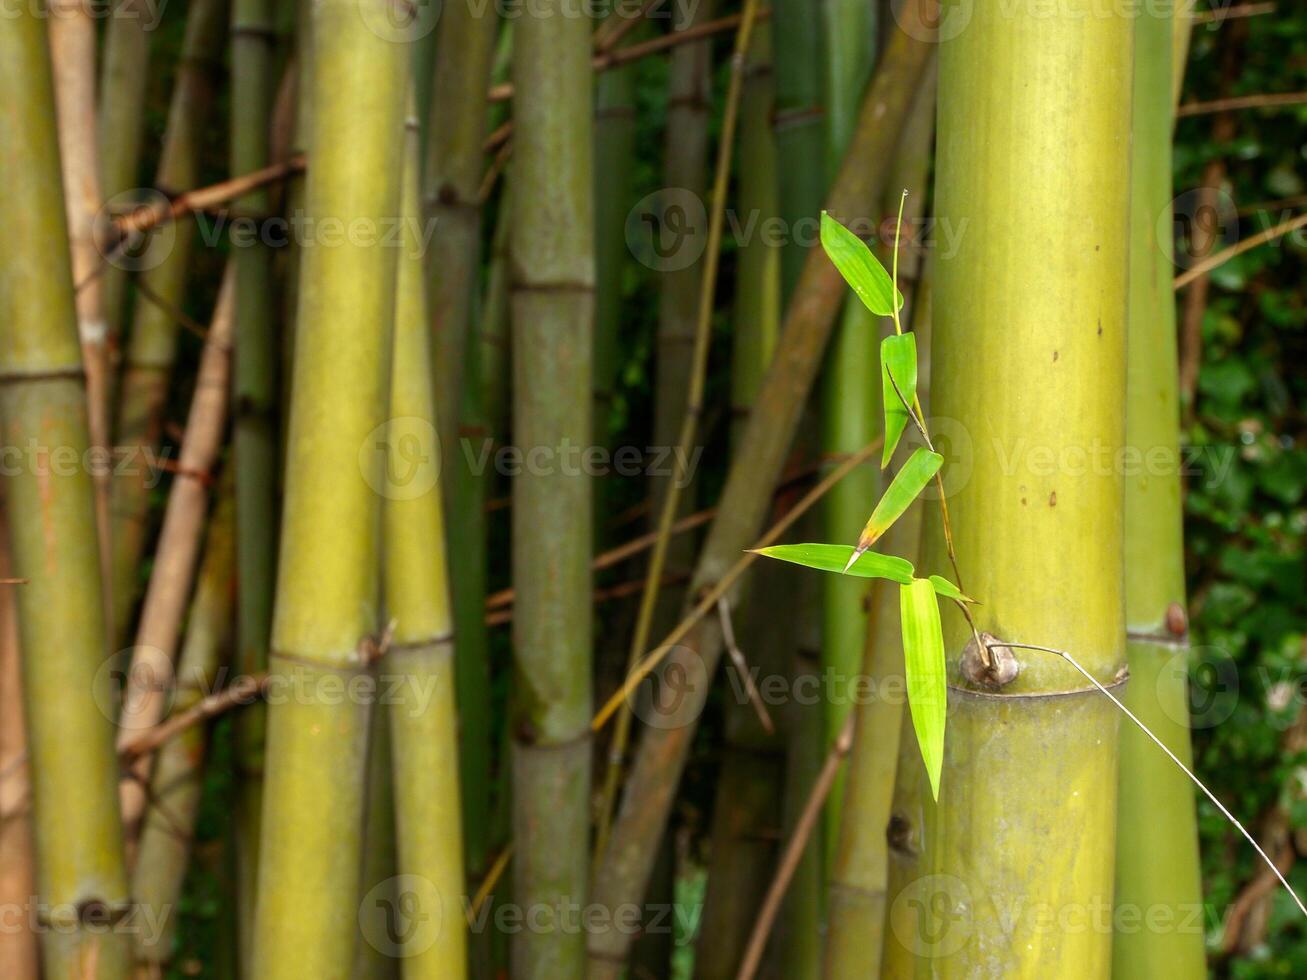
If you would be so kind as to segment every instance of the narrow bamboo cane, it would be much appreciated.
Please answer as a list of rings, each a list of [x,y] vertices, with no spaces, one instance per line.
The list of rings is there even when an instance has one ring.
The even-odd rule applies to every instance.
[[[510,411],[508,389],[510,356],[508,239],[513,205],[511,179],[507,182],[499,200],[497,221],[491,243],[489,266],[480,312],[478,332],[480,347],[478,361],[482,390],[482,405],[487,427],[485,435],[493,440],[501,440],[507,430]]]
[[[939,253],[932,342],[932,389],[935,415],[959,421],[971,444],[969,478],[948,495],[960,577],[980,603],[972,614],[977,626],[1001,639],[1068,649],[1105,686],[1124,677],[1122,479],[1112,461],[1124,438],[1132,19],[1125,10],[1095,18],[977,7],[966,29],[941,41],[936,199],[939,221],[968,229],[956,249]],[[982,688],[986,673],[959,666],[973,630],[951,607],[942,613],[950,684],[948,730],[938,806],[927,807],[924,876],[899,893],[895,931],[906,932],[925,968],[938,977],[1109,975],[1118,717],[1116,708],[1060,658],[1034,653],[1014,657],[1018,675],[998,691]],[[928,510],[924,567],[948,567],[938,507]],[[1037,213],[1055,235],[1032,233],[1027,213]],[[1055,909],[1055,927],[1039,916],[1018,909]]]
[[[141,927],[133,933],[138,976],[161,976],[172,955],[178,924],[178,906],[190,856],[201,793],[208,734],[202,724],[186,728],[162,747],[150,781],[149,804],[143,822],[131,887]],[[231,652],[234,594],[233,503],[229,478],[210,522],[171,698],[174,717],[192,708],[214,689]]]
[[[151,41],[162,6],[147,0],[118,0],[105,27],[99,90],[98,143],[100,158],[100,189],[106,202],[117,206],[129,206],[138,189],[141,149],[145,125],[145,105],[149,74]],[[127,277],[126,270],[110,264],[103,271],[102,308],[107,330],[106,342],[111,376],[117,370]]]
[[[60,168],[50,58],[44,19],[31,7],[15,10],[0,31],[0,89],[13,95],[0,105],[0,140],[8,160],[0,190],[0,211],[6,215],[6,234],[0,237],[0,323],[0,406],[6,447],[23,447],[27,462],[8,477],[5,495],[13,573],[28,580],[16,593],[32,790],[43,967],[51,977],[79,976],[92,963],[102,980],[124,980],[130,961],[127,936],[104,925],[119,921],[130,911],[116,798],[109,674],[100,670],[107,649],[92,482],[89,472],[87,416]]]
[[[595,82],[595,188],[596,274],[593,394],[594,445],[605,448],[610,445],[611,412],[613,407],[619,360],[619,337],[622,320],[622,282],[631,257],[626,240],[626,219],[633,203],[636,122],[635,89],[636,68],[630,65],[598,75]],[[596,534],[602,534],[612,480],[599,478],[595,482]],[[605,36],[596,30],[597,44]],[[620,17],[616,10],[609,19]]]
[[[776,36],[785,40],[777,46],[775,59],[776,85],[774,124],[778,161],[780,215],[788,234],[782,249],[782,299],[787,302],[795,289],[809,249],[817,242],[818,214],[829,187],[827,166],[828,142],[823,95],[823,67],[826,55],[821,16],[815,15],[809,0],[775,0],[773,17]]]
[[[1170,227],[1172,102],[1166,84],[1172,76],[1172,27],[1168,13],[1142,9],[1136,16],[1131,171],[1126,443],[1148,464],[1147,472],[1125,474],[1125,585],[1127,653],[1132,678],[1122,700],[1188,766],[1193,758],[1188,728],[1188,669],[1181,480],[1179,470],[1179,405],[1172,265],[1156,238],[1156,227]],[[1133,725],[1121,732],[1116,875],[1116,909],[1131,916],[1114,918],[1112,976],[1119,978],[1200,978],[1206,975],[1198,837],[1193,788],[1186,776]],[[1171,928],[1129,928],[1128,922],[1166,914]]]
[[[775,859],[774,839],[779,831],[784,758],[780,733],[765,730],[748,698],[734,697],[726,699],[722,766],[713,807],[711,859],[695,958],[695,973],[706,980],[733,977]],[[775,348],[779,326],[779,251],[759,236],[738,244],[731,375],[732,438],[738,441]],[[750,47],[741,94],[738,208],[745,219],[759,225],[777,214],[775,151],[770,124],[773,101],[772,42],[770,25],[759,25]],[[780,673],[793,646],[792,631],[784,626],[790,589],[765,565],[751,576],[747,594],[732,613],[749,666],[764,677]],[[737,696],[744,682],[735,672],[731,689]]]
[[[429,319],[416,218],[420,214],[417,135],[411,128],[405,174],[403,213],[415,219],[399,261],[390,403],[391,429],[388,439],[392,473],[412,473],[410,482],[389,492],[383,505],[384,599],[395,628],[383,668],[386,675],[404,679],[401,698],[387,706],[392,744],[400,885],[410,905],[406,921],[413,925],[405,946],[398,950],[405,980],[440,980],[467,975],[467,931],[462,900],[465,890],[459,776],[459,732],[455,693],[455,650],[442,503],[437,478],[439,451],[436,434]],[[404,438],[412,439],[416,453],[401,446]],[[488,783],[488,772],[475,775]]]
[[[750,1],[736,37],[736,52],[713,185],[709,226],[684,235],[682,247],[692,256],[703,250],[703,258],[663,272],[656,342],[653,444],[677,449],[676,460],[684,460],[693,447],[701,413],[723,214],[744,63],[757,5]],[[705,43],[676,47],[670,68],[666,175],[669,187],[683,188],[702,200],[705,195],[711,50]],[[692,475],[679,463],[668,477],[652,481],[652,508],[657,517],[657,538],[650,561],[628,655],[628,670],[637,662],[656,626],[675,617],[675,598],[660,597],[659,583],[666,567],[675,573],[686,569],[692,559],[688,539],[670,539],[669,528],[677,516],[688,512],[692,500],[684,485]],[[595,838],[596,858],[606,847],[632,723],[631,712],[624,705],[609,743]],[[679,32],[693,31],[710,4],[702,2],[687,9],[689,19],[677,25]]]
[[[589,874],[591,655],[591,481],[584,472],[555,455],[553,464],[515,478],[513,490],[513,579],[519,592],[514,624],[516,701],[511,736],[515,900],[542,925],[511,937],[512,975],[526,980],[567,980],[583,974],[584,935],[567,921],[567,905],[585,904]],[[534,16],[515,23],[513,61],[516,154],[513,168],[514,214],[510,237],[515,442],[526,452],[586,445],[591,436],[591,380],[594,272],[592,127],[589,24],[561,0],[548,0]]]
[[[411,935],[413,926],[424,921],[410,916],[410,898],[418,892],[397,876],[397,838],[389,704],[379,702],[371,714],[368,740],[366,801],[363,821],[361,866],[359,888],[359,939],[355,944],[350,980],[396,980],[403,947],[394,941],[397,936]],[[384,684],[389,680],[382,676],[377,679]]]
[[[469,337],[476,337],[475,301],[482,248],[480,186],[486,161],[482,148],[487,126],[487,94],[498,23],[495,8],[459,3],[447,5],[440,19],[423,182],[424,213],[436,228],[427,265],[429,279],[432,373],[443,478],[441,483],[451,552],[460,557],[450,568],[458,666],[455,672],[461,728],[460,754],[465,860],[474,877],[483,873],[489,856],[491,747],[493,742],[487,641],[483,610],[486,588],[486,528],[483,510],[487,473],[475,471],[464,451],[463,428],[467,423],[470,448],[480,449],[471,438],[484,431],[480,369],[470,365]]]
[[[53,0],[50,5],[48,35],[51,52],[62,171],[74,283],[82,283],[95,269],[101,258],[94,235],[101,202],[96,123],[96,26],[88,6],[80,0]],[[106,454],[110,443],[109,406],[109,364],[106,342],[107,331],[102,306],[102,285],[98,278],[87,281],[75,296],[88,401],[88,430],[93,449]],[[94,473],[102,584],[107,611],[111,609],[109,492],[111,468],[108,464],[95,467]]]
[[[899,590],[890,582],[871,590],[865,653],[861,669],[866,682],[855,711],[857,716],[847,770],[846,792],[838,825],[828,885],[828,917],[824,956],[825,980],[859,980],[867,974],[868,966],[884,960],[886,898],[895,861],[893,829],[904,824],[893,815],[907,805],[905,797],[895,808],[896,793],[919,790],[922,772],[915,737],[905,711],[906,695],[901,636]],[[930,265],[925,265],[915,286],[904,290],[919,351],[917,394],[923,413],[930,414]],[[916,564],[919,558],[923,501],[917,501],[887,532],[881,552],[903,556]],[[926,85],[918,95],[917,109],[899,146],[908,147],[912,132],[923,123],[928,135],[933,131],[934,85]],[[906,763],[900,753],[900,740],[906,727]],[[932,107],[929,113],[919,109],[923,99]]]
[[[778,347],[746,428],[691,585],[690,595],[699,595],[728,573],[739,552],[751,545],[764,516],[842,298],[839,275],[824,257],[813,253],[791,299]],[[641,899],[654,843],[662,833],[698,716],[709,692],[697,689],[687,693],[675,718],[685,724],[643,733],[609,846],[595,878],[595,901],[608,908]],[[932,46],[896,32],[864,101],[860,122],[828,202],[833,212],[846,218],[867,212],[883,191],[891,151]],[[710,678],[721,651],[719,627],[703,620],[687,632],[668,661],[697,673],[700,662]],[[589,937],[591,978],[618,977],[629,944],[628,937],[606,932]]]
[[[29,805],[30,777],[27,767],[22,684],[16,603],[13,586],[0,587],[0,773],[4,774],[0,781],[0,905],[8,909],[24,909],[34,892],[33,839]],[[0,933],[0,962],[6,963],[6,974],[16,980],[35,980],[39,977],[37,933],[29,921],[11,922]],[[0,577],[11,577],[9,535],[5,517],[0,510]]]
[[[163,524],[133,648],[123,696],[118,742],[120,748],[141,730],[156,725],[164,713],[173,678],[173,667],[201,547],[213,465],[221,448],[227,417],[234,312],[235,266],[228,265],[200,363],[174,481],[168,495]],[[135,760],[120,790],[124,825],[130,850],[141,829],[139,825],[145,811],[151,762],[148,755]]]
[[[820,397],[822,453],[835,459],[866,444],[880,428],[880,373],[871,368],[879,362],[877,320],[856,297],[847,299],[827,357]],[[863,92],[874,62],[876,29],[873,6],[857,0],[826,4],[820,26],[826,57],[818,69],[822,77],[822,100],[829,110],[824,127],[831,166],[837,165],[856,124],[856,98]],[[866,643],[871,581],[844,576],[822,578],[821,666],[837,681],[825,710],[826,744],[833,744],[851,710],[850,691],[861,666]],[[877,499],[880,483],[878,466],[871,462],[835,487],[823,503],[821,541],[851,540],[865,521],[869,501]],[[824,812],[824,866],[829,867],[837,837],[847,769],[838,770]],[[889,179],[887,196],[897,208],[901,173]],[[910,199],[918,215],[924,195],[918,192],[925,179],[924,168]],[[920,110],[915,108],[901,145],[914,130]],[[826,161],[811,159],[806,166],[819,166]]]
[[[408,84],[408,48],[370,29],[390,15],[384,0],[325,0],[311,4],[312,63],[332,70],[310,70],[307,96],[311,105],[305,209],[309,218],[373,229],[374,234],[302,249],[281,545],[269,670],[293,683],[297,694],[269,705],[253,973],[264,980],[310,976],[329,980],[349,976],[356,939],[369,703],[362,679],[371,658],[369,635],[378,630],[380,496],[386,459],[376,446],[385,419],[395,298],[396,248],[381,245],[383,229],[399,217],[405,94]],[[356,696],[338,697],[341,683],[364,689]]]
[[[234,666],[241,676],[267,670],[275,582],[276,500],[279,449],[277,299],[275,294],[273,253],[260,234],[233,240],[235,331],[231,382],[237,583]],[[269,0],[233,0],[231,14],[232,69],[230,158],[232,173],[250,173],[273,163],[270,146],[275,5]],[[261,806],[265,713],[261,704],[240,712],[234,723],[236,782],[233,844],[235,851],[236,924],[241,963],[249,969]],[[260,187],[234,200],[234,208],[257,223],[269,214],[272,204],[268,187]]]
[[[140,302],[136,308],[123,369],[115,435],[121,450],[137,460],[158,446],[169,375],[176,353],[177,322],[165,307],[181,307],[188,273],[194,227],[183,221],[150,242],[144,254],[141,283],[163,303]],[[181,61],[171,101],[167,129],[155,183],[165,191],[188,189],[197,182],[199,145],[214,97],[217,68],[226,34],[226,0],[199,0],[189,8]],[[114,476],[111,490],[113,563],[112,592],[115,609],[111,634],[117,642],[130,635],[130,613],[140,592],[139,565],[149,531],[149,471],[145,466],[133,466]]]

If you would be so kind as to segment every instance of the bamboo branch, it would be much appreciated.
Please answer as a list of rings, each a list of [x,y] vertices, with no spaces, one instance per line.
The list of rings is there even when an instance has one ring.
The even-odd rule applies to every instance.
[[[1210,113],[1260,108],[1270,108],[1300,105],[1307,102],[1307,92],[1294,92],[1292,93],[1266,93],[1232,97],[1201,102],[1193,102],[1182,104],[1176,109],[1176,116],[1181,118]]]
[[[1178,290],[1233,258],[1261,245],[1286,235],[1300,228],[1307,227],[1307,214],[1302,214],[1249,237],[1202,260],[1174,279],[1174,288]]]

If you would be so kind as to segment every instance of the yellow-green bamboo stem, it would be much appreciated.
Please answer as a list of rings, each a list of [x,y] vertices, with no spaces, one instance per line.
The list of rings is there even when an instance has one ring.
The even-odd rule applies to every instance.
[[[123,193],[138,190],[141,148],[145,122],[145,106],[150,64],[151,37],[157,24],[153,15],[163,9],[147,0],[118,0],[105,27],[100,82],[100,99],[98,117],[98,144],[100,156],[100,183],[104,201],[113,203],[115,211],[127,211],[135,199],[134,195]],[[107,329],[107,346],[111,369],[117,369],[127,271],[111,263],[102,272],[102,307]]]
[[[895,857],[891,852],[891,827],[903,827],[902,819],[895,825],[891,811],[898,783],[904,781],[903,792],[919,787],[918,751],[909,718],[907,731],[909,760],[904,780],[897,780],[906,701],[898,586],[878,580],[870,595],[865,652],[861,669],[864,682],[848,761],[846,791],[838,822],[828,885],[828,914],[824,956],[824,976],[829,980],[859,980],[882,958],[888,878]],[[910,288],[904,290],[919,351],[917,395],[924,412],[929,412],[929,365],[930,319],[929,286],[924,270],[914,288],[904,268],[915,264],[900,259],[900,277]],[[890,528],[878,550],[918,562],[924,501],[918,501]],[[899,147],[903,151],[912,141],[913,132],[925,128],[928,153],[934,118],[934,88],[931,77],[918,94],[917,105]]]
[[[138,972],[159,977],[172,956],[179,918],[178,904],[187,870],[201,793],[207,742],[206,726],[190,725],[162,746],[150,782],[149,804],[143,822],[132,880],[132,894],[142,928],[133,932]],[[173,714],[186,711],[215,689],[231,649],[234,591],[233,503],[229,485],[215,510],[206,537],[204,553],[171,695]]]
[[[93,447],[104,453],[110,444],[109,409],[109,366],[106,347],[106,329],[102,307],[102,282],[99,276],[100,255],[95,240],[95,224],[101,204],[96,122],[96,26],[89,7],[80,0],[54,0],[50,3],[48,27],[73,278],[78,287],[75,299],[87,391],[89,436]],[[111,608],[109,570],[109,498],[110,466],[101,464],[94,471],[102,582],[107,610]]]
[[[950,450],[955,462],[969,457],[968,478],[948,498],[960,575],[979,602],[972,614],[978,627],[1002,639],[1068,650],[1102,685],[1115,685],[1124,666],[1122,487],[1117,454],[1123,444],[1132,20],[1124,10],[1094,17],[977,5],[966,28],[941,42],[936,200],[939,221],[967,229],[956,249],[939,253],[933,313],[932,382],[934,413],[963,425],[971,451]],[[943,610],[951,705],[939,804],[927,810],[925,871],[898,901],[922,910],[914,938],[925,969],[940,977],[1107,977],[1110,964],[1118,718],[1116,708],[1058,656],[1013,650],[1019,674],[998,693],[976,688],[985,672],[959,666],[972,632],[958,611]],[[938,507],[928,510],[925,567],[948,569]],[[1053,926],[1031,909],[1053,909]],[[1023,217],[1040,214],[1039,231]]]
[[[150,242],[145,251],[141,282],[161,303],[141,298],[136,306],[123,368],[115,434],[116,444],[135,461],[146,457],[158,447],[170,371],[175,357],[178,326],[170,309],[182,307],[193,242],[193,223],[188,219],[172,224]],[[157,188],[169,193],[189,190],[197,184],[199,145],[208,122],[226,30],[226,0],[198,0],[189,8],[182,54],[170,106],[166,133],[156,179]],[[140,561],[148,537],[150,467],[138,464],[114,474],[111,490],[112,594],[115,609],[111,634],[117,641],[130,635],[130,614],[140,591]]]
[[[492,740],[487,636],[484,623],[486,580],[485,472],[476,472],[470,461],[480,453],[485,432],[480,365],[468,337],[476,338],[475,298],[479,283],[482,203],[479,194],[486,161],[483,147],[487,123],[487,93],[498,23],[496,7],[457,3],[446,6],[440,18],[423,181],[424,213],[436,228],[427,262],[430,290],[432,375],[442,468],[442,487],[451,552],[460,558],[450,567],[453,610],[458,641],[456,678],[461,726],[461,763],[465,858],[472,875],[483,874],[489,853],[490,769]]]
[[[276,500],[278,463],[278,346],[273,252],[257,234],[234,242],[235,294],[235,337],[232,368],[233,452],[237,578],[235,668],[240,675],[266,670],[275,583]],[[273,103],[272,81],[276,7],[271,0],[232,0],[231,159],[232,173],[250,173],[272,162],[269,119]],[[242,949],[241,962],[248,968],[258,862],[258,831],[261,808],[265,710],[261,702],[244,708],[234,721],[236,784],[234,841],[236,870],[238,940]],[[267,187],[235,200],[236,212],[261,222],[273,206]]]
[[[584,446],[591,438],[591,379],[594,275],[591,26],[563,0],[546,0],[535,15],[515,23],[513,60],[515,141],[513,222],[510,237],[515,442],[526,452],[553,450],[552,464],[514,479],[512,569],[518,596],[514,615],[515,703],[511,734],[515,901],[537,915],[561,902],[585,904],[589,875],[591,656],[591,480],[580,467],[565,465],[560,455],[567,445]],[[585,936],[557,915],[512,937],[512,975],[523,980],[568,980],[582,976]]]
[[[0,32],[0,89],[15,95],[0,104],[0,150],[5,160],[0,202],[8,226],[0,242],[0,393],[4,446],[21,448],[27,461],[8,477],[5,495],[14,575],[30,580],[16,589],[37,859],[37,896],[47,909],[41,937],[44,968],[51,977],[79,976],[93,963],[101,980],[126,978],[130,959],[127,936],[103,927],[129,912],[116,793],[117,762],[114,756],[108,672],[99,671],[107,650],[92,483],[87,464],[87,415],[59,158],[51,69],[44,19],[26,6],[14,12]]]
[[[856,297],[847,300],[827,358],[821,390],[821,448],[827,464],[866,445],[880,428],[880,381],[874,367],[879,361],[877,320]],[[825,128],[831,166],[837,165],[853,131],[857,102],[871,70],[875,51],[874,7],[856,0],[827,4],[821,25],[826,53],[822,94],[830,111]],[[829,576],[822,579],[821,665],[834,681],[825,710],[826,746],[834,743],[851,709],[850,692],[861,666],[867,637],[867,613],[872,581],[843,576]],[[850,540],[865,521],[869,501],[877,499],[880,482],[877,463],[869,461],[836,486],[823,502],[821,541]],[[837,771],[824,813],[825,865],[829,868],[838,831],[847,767]],[[899,180],[891,178],[888,193],[896,209]],[[871,214],[867,226],[878,229]],[[924,170],[916,185],[924,184]],[[820,166],[815,158],[807,166]],[[914,197],[917,214],[921,206]]]
[[[1128,707],[1188,766],[1193,758],[1188,730],[1187,643],[1179,440],[1179,405],[1172,262],[1157,244],[1156,227],[1170,227],[1172,102],[1165,83],[1172,77],[1172,25],[1167,14],[1143,8],[1135,16],[1133,131],[1131,154],[1129,331],[1126,443],[1148,469],[1125,474],[1125,587],[1127,647],[1131,678],[1123,699]],[[1130,914],[1115,918],[1112,975],[1117,978],[1198,978],[1206,976],[1201,881],[1193,787],[1187,777],[1137,729],[1129,725],[1121,732],[1115,907]],[[1143,923],[1159,921],[1165,915],[1167,926],[1151,929]]]
[[[140,731],[160,722],[173,680],[173,666],[199,557],[209,499],[209,480],[226,428],[234,312],[234,266],[228,266],[201,359],[174,481],[170,489],[158,545],[134,643],[123,698],[118,743],[120,750]],[[147,801],[146,787],[152,760],[147,753],[131,765],[131,777],[121,783],[121,803],[129,850],[138,836]]]
[[[439,448],[436,438],[429,327],[423,264],[415,224],[406,238],[398,272],[390,408],[392,431],[387,440],[394,473],[412,472],[411,492],[390,492],[383,506],[385,603],[395,628],[384,664],[385,674],[404,679],[401,698],[387,706],[392,744],[400,897],[412,928],[400,953],[405,980],[439,980],[467,975],[467,951],[459,770],[459,730],[455,696],[454,623],[451,613],[443,511],[437,476]],[[403,213],[416,219],[419,212],[417,133],[410,130]],[[485,783],[490,775],[483,770],[476,776]]]
[[[308,73],[311,115],[305,200],[307,217],[375,229],[376,234],[302,249],[282,528],[270,671],[293,682],[298,695],[269,704],[253,974],[265,980],[311,976],[327,979],[348,977],[356,939],[362,817],[365,793],[369,697],[336,697],[337,686],[367,672],[371,636],[378,629],[380,505],[386,459],[375,447],[386,412],[398,250],[381,244],[383,229],[399,218],[400,180],[402,160],[404,104],[408,78],[407,48],[368,29],[390,14],[383,0],[324,0],[311,6],[313,61],[332,69]]]
[[[28,772],[16,601],[13,586],[0,590],[0,773],[0,878],[0,904],[12,909],[22,909],[34,893],[33,847],[30,808],[30,777]],[[6,974],[16,980],[37,980],[39,974],[37,932],[25,921],[0,931],[0,960],[6,964]],[[0,508],[0,578],[12,575],[7,522]]]
[[[718,510],[691,582],[691,595],[712,589],[737,561],[740,552],[754,544],[788,451],[842,297],[842,281],[825,256],[812,253],[790,303],[773,360],[741,438]],[[595,875],[595,901],[605,908],[641,901],[657,841],[661,837],[707,691],[695,688],[681,701],[671,727],[646,730],[642,736],[605,856]],[[865,98],[858,128],[828,201],[833,212],[845,216],[864,213],[883,192],[891,152],[932,45],[896,32]],[[700,621],[680,638],[681,647],[666,658],[675,669],[698,672],[701,665],[711,677],[721,654],[721,634],[716,622]],[[629,948],[629,937],[610,931],[589,936],[589,976],[594,980],[619,976]]]

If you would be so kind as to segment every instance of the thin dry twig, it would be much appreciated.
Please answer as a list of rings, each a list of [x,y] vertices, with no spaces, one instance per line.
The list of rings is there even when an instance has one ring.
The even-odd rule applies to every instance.
[[[831,748],[809,795],[768,890],[752,931],[735,980],[753,980],[761,962],[765,947],[783,899],[818,820],[841,765],[851,749],[853,736],[855,713],[850,713]]]
[[[1272,108],[1299,105],[1307,102],[1307,92],[1293,92],[1291,93],[1265,93],[1225,98],[1201,102],[1193,102],[1182,104],[1176,108],[1176,117],[1187,117],[1218,112],[1260,108]]]
[[[723,644],[745,686],[747,696],[763,728],[769,735],[775,733],[775,727],[755,683],[743,653],[738,646],[734,632],[730,605],[726,595],[718,598],[718,608],[723,634]]]
[[[1302,214],[1249,237],[1200,261],[1185,272],[1175,278],[1173,287],[1178,290],[1233,258],[1261,245],[1283,236],[1307,225],[1307,214]]]

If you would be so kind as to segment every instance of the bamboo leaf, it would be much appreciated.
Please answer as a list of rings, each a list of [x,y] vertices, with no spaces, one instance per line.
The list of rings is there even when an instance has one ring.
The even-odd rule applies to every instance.
[[[936,593],[943,598],[951,599],[970,604],[974,604],[975,600],[961,592],[959,588],[950,581],[938,575],[930,575],[929,579]]]
[[[947,684],[942,632],[935,585],[931,580],[915,579],[900,588],[901,627],[909,707],[915,733],[931,785],[933,798],[938,801],[947,711]]]
[[[903,304],[902,295],[896,290],[889,274],[874,256],[868,246],[850,230],[823,211],[821,218],[820,239],[825,252],[866,307],[877,316],[893,315],[895,298],[900,309]]]
[[[939,469],[943,461],[943,457],[923,447],[918,447],[897,473],[872,513],[859,538],[856,551],[864,551],[877,541],[906,510],[916,498]]]
[[[917,354],[914,333],[905,333],[886,337],[881,343],[881,367],[885,424],[884,431],[885,435],[882,456],[882,469],[887,466],[910,419],[909,411],[903,400],[910,405],[915,401],[917,381]]]
[[[825,571],[839,573],[843,571],[853,551],[852,546],[841,544],[807,543],[799,544],[779,545],[758,549],[755,553],[772,558]],[[867,552],[850,568],[848,574],[860,577],[882,578],[904,585],[913,580],[913,565],[906,559],[874,552]]]

